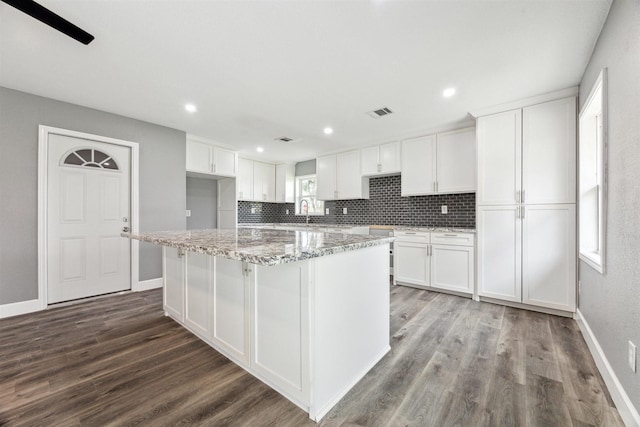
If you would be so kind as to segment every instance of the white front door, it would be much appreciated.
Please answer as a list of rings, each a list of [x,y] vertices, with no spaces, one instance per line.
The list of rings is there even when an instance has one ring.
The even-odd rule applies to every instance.
[[[47,162],[48,195],[47,200],[47,300],[48,304],[131,289],[131,264],[129,239],[120,236],[122,229],[130,226],[130,176],[131,148],[82,138],[53,134],[49,134],[49,146]]]

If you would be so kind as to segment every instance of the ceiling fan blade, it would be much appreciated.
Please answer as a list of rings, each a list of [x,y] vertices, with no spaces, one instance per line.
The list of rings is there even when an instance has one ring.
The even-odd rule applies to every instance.
[[[32,0],[0,0],[19,10],[44,23],[72,38],[86,45],[94,40],[94,36],[85,31],[46,8]]]

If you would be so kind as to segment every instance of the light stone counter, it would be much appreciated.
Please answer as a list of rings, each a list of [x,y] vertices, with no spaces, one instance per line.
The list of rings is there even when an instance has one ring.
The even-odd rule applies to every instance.
[[[316,232],[318,231],[281,230],[254,228],[239,228],[230,230],[216,229],[179,231],[166,231],[143,233],[123,233],[121,236],[160,245],[208,255],[219,256],[248,263],[269,266],[293,262],[390,243],[394,238],[375,236]]]

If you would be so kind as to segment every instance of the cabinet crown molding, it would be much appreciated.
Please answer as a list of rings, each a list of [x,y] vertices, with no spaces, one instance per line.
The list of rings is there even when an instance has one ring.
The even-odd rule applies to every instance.
[[[469,114],[475,118],[525,107],[559,99],[565,98],[573,96],[578,96],[579,90],[578,86],[568,88],[532,97],[522,99],[477,110],[469,111]]]

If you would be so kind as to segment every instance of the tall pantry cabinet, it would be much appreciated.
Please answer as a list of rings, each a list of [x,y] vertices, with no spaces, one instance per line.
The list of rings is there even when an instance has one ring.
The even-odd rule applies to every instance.
[[[478,293],[480,297],[497,299],[570,312],[574,312],[576,306],[576,103],[575,96],[477,118],[478,161],[477,202],[478,264]]]

